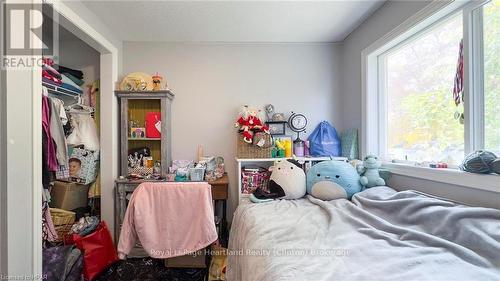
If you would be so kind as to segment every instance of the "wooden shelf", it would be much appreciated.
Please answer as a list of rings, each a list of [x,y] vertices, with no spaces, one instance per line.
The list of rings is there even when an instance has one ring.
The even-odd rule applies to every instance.
[[[171,100],[175,97],[174,93],[173,92],[169,90],[153,91],[124,91],[118,90],[120,91],[115,91],[116,96],[120,98],[139,99],[150,99],[167,98]]]
[[[149,112],[159,113],[161,122],[161,132],[171,132],[171,121],[172,123],[171,112],[172,100],[174,96],[172,92],[168,90],[154,92],[150,91],[143,92],[123,91],[115,91],[120,109],[120,175],[124,176],[128,176],[128,152],[132,149],[141,149],[145,147],[149,148],[153,161],[161,161],[161,174],[164,178],[168,173],[168,169],[171,165],[172,160],[171,149],[171,133],[164,133],[158,138],[149,138],[144,135],[136,135],[144,137],[137,138],[133,138],[130,133],[130,120],[142,125],[146,123],[146,117]]]
[[[130,138],[129,136],[128,140],[131,141],[161,141],[161,138]]]

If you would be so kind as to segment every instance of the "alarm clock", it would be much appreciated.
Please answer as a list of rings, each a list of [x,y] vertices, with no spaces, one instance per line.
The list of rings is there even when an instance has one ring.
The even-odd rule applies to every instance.
[[[294,154],[298,157],[303,157],[305,154],[305,143],[300,138],[300,134],[301,132],[305,132],[307,124],[307,118],[302,114],[292,112],[291,116],[289,117],[288,124],[291,130],[297,133],[297,139],[293,141],[294,150]]]
[[[303,114],[297,113],[292,112],[292,115],[289,117],[288,124],[291,130],[298,133],[303,132],[305,131],[307,124],[307,119]]]

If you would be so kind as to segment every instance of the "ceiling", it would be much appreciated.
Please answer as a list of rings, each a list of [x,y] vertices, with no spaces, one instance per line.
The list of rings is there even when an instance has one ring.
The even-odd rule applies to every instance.
[[[127,41],[205,42],[336,42],[341,41],[378,8],[383,4],[383,0],[349,1],[344,1],[83,1],[84,5],[100,19],[120,40]]]

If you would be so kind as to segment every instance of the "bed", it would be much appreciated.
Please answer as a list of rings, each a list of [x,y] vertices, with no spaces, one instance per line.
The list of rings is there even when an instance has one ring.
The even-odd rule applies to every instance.
[[[382,186],[369,189],[355,195],[351,201],[345,200],[322,201],[309,196],[299,200],[280,200],[258,204],[240,204],[234,215],[230,236],[227,280],[235,281],[268,280],[423,280],[500,280],[500,210],[466,206],[414,191],[396,191],[388,187]]]

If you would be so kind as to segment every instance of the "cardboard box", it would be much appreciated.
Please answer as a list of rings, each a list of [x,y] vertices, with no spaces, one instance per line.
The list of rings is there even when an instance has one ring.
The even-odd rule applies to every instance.
[[[169,258],[165,260],[165,266],[167,267],[178,268],[206,268],[206,257],[204,249],[203,249],[194,254],[190,254],[182,256],[175,257],[173,258]]]
[[[67,210],[72,210],[81,207],[87,207],[88,193],[90,185],[84,185],[71,182],[56,181],[51,191],[51,198],[50,207],[57,208]]]

